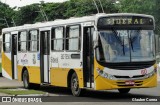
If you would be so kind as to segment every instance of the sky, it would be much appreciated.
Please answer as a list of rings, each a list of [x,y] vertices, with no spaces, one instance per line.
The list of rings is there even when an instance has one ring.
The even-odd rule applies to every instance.
[[[31,4],[36,3],[40,3],[40,1],[43,1],[41,0],[0,0],[2,2],[7,4],[11,7],[16,7],[14,6],[20,7]],[[68,0],[43,0],[45,3],[48,2],[63,2]]]

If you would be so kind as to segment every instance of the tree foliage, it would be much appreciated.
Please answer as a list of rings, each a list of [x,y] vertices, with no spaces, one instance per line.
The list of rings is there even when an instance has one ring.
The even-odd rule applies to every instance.
[[[13,26],[12,22],[12,18],[11,18],[14,14],[14,12],[12,8],[11,8],[7,5],[1,2],[0,3],[0,35],[1,33],[2,28],[7,27],[7,24],[10,26]],[[7,23],[6,22],[7,20]]]
[[[119,2],[119,12],[125,12],[129,13],[127,12],[134,13],[138,13],[152,15],[154,16],[156,23],[155,21],[156,25],[156,34],[159,34],[160,36],[160,13],[159,15],[160,11],[160,0],[119,0],[120,4]]]
[[[47,16],[49,21],[51,21],[57,19],[64,19],[72,17],[78,17],[90,15],[98,13],[97,12],[97,10],[93,1],[94,0],[71,0],[61,3],[43,3],[43,2],[35,4],[29,5],[22,7],[18,8],[18,10],[14,10],[14,9],[5,4],[0,2],[0,19],[3,18],[5,17],[7,20],[10,26],[13,26],[12,21],[12,17],[15,21],[16,25],[31,24],[33,23],[45,21],[44,16],[42,12],[43,11],[45,12]],[[156,23],[156,33],[159,34],[160,34],[160,14],[159,16],[160,10],[160,0],[101,0],[102,5],[105,13],[115,13],[119,12],[134,13],[138,13],[152,15],[155,17]],[[102,12],[102,8],[101,8],[99,0],[95,0],[98,6],[100,12]],[[0,20],[0,29],[6,27],[6,25],[4,25],[4,21],[2,21]]]
[[[19,11],[16,12],[16,17],[15,15],[16,22],[19,26],[20,25],[28,23],[33,23],[41,21],[44,21],[44,17],[41,12],[37,13],[34,11],[40,11],[40,9],[44,11],[46,14],[49,20],[49,21],[57,19],[65,19],[71,17],[79,17],[94,14],[98,13],[97,12],[97,10],[93,2],[93,0],[72,0],[61,3],[50,3],[34,4],[26,6],[19,8]],[[111,13],[116,12],[118,11],[113,3],[113,1],[111,0],[101,0],[103,4],[102,4],[104,8],[105,13]],[[101,11],[102,12],[100,5],[98,5],[98,7]],[[99,3],[98,1],[97,4]]]
[[[14,18],[16,25],[30,24],[33,24],[35,19],[37,18],[38,14],[37,10],[38,11],[39,11],[39,7],[38,4],[34,4],[32,5],[28,5],[23,7],[17,8],[20,10],[16,11],[15,12]]]

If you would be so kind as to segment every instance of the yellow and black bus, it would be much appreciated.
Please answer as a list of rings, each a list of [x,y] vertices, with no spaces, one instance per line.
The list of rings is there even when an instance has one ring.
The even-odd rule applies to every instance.
[[[153,16],[140,14],[123,13],[109,14],[102,13],[90,16],[60,20],[32,24],[28,24],[21,26],[6,28],[2,30],[3,34],[2,63],[2,75],[7,78],[12,79],[16,79],[23,82],[25,88],[31,88],[46,84],[54,86],[65,87],[70,87],[74,96],[79,96],[85,88],[86,89],[101,90],[118,89],[120,93],[127,93],[133,88],[149,88],[157,86],[157,69],[155,57],[155,37],[154,33],[155,23]]]

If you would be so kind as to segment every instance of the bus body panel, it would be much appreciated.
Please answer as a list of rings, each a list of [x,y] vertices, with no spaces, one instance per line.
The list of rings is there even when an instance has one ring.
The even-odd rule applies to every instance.
[[[41,83],[40,78],[40,67],[36,66],[26,66],[28,67],[23,66],[19,66],[17,67],[18,69],[18,80],[21,81],[22,81],[23,76],[22,78],[22,76],[24,67],[25,68],[28,70],[29,76],[30,77],[29,80],[32,84],[33,83],[40,84]]]
[[[30,79],[29,79],[31,83],[41,84],[39,83],[41,83],[40,78],[40,67],[34,66],[36,67],[30,66],[27,67],[28,70]]]
[[[74,70],[78,76],[79,81],[80,83],[80,87],[83,87],[83,79],[82,64],[82,60],[80,56],[81,55],[81,52],[60,52],[62,53],[58,52],[51,52],[50,62],[51,70],[51,85],[66,87],[67,87],[67,82],[68,74],[70,70]],[[78,58],[72,58],[72,57],[74,54],[79,56]]]
[[[11,59],[11,54],[10,53],[6,53],[2,52],[2,73],[3,77],[5,77],[9,79],[12,79],[12,69],[11,62],[12,64]]]
[[[69,82],[67,80],[69,71],[71,70],[70,68],[52,68],[51,71],[51,85],[56,86],[66,87],[69,85],[67,83]],[[78,69],[74,68],[75,69],[72,69],[73,70],[75,71],[78,77],[79,83],[80,88],[83,88],[84,87],[83,82],[83,74],[82,69]]]
[[[29,81],[32,83],[40,83],[40,66],[39,53],[35,52],[26,53],[20,52],[18,52],[17,55],[18,73],[18,80],[22,80],[22,71],[25,67],[27,69],[29,73],[29,78],[30,76]]]

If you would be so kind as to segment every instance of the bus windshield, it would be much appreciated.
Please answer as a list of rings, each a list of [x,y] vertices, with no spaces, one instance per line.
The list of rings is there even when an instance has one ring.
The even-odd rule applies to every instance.
[[[103,61],[108,62],[114,63],[115,62],[130,62],[147,61],[153,61],[155,58],[155,49],[154,35],[153,30],[102,30],[104,31],[99,31],[99,36],[100,36],[99,40],[101,44],[100,43],[99,51],[100,49],[102,53],[97,53],[101,55],[98,56],[103,56]],[[101,61],[101,60],[102,59],[98,60]]]

